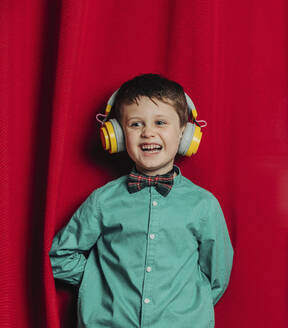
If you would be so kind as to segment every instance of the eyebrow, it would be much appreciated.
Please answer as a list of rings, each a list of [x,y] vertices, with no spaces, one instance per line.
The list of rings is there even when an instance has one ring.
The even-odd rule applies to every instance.
[[[154,115],[153,116],[152,118],[156,120],[159,119],[163,119],[168,120],[172,118],[170,116],[165,114],[166,113],[159,113],[158,115],[158,113]],[[132,120],[144,120],[146,119],[140,116],[131,116],[133,117],[128,117],[126,121],[127,122],[131,121]]]
[[[137,119],[138,120],[142,120],[142,118],[137,116],[133,116],[135,117],[131,117],[127,119],[127,122],[131,120]]]

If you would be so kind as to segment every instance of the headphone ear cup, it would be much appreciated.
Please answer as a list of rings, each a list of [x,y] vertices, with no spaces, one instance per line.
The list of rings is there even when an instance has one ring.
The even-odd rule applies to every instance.
[[[178,150],[178,153],[181,155],[190,157],[192,154],[196,154],[197,151],[201,140],[202,135],[201,128],[192,123],[188,122],[183,132],[182,138],[181,138]]]
[[[104,123],[100,130],[100,133],[102,145],[104,149],[109,151],[111,154],[123,151],[125,150],[125,140],[123,131],[121,126],[119,122],[115,119],[112,119]]]
[[[126,148],[125,143],[125,139],[123,131],[121,126],[117,119],[112,119],[110,120],[109,120],[113,126],[116,140],[117,146],[117,151],[115,152],[120,152],[125,150]]]

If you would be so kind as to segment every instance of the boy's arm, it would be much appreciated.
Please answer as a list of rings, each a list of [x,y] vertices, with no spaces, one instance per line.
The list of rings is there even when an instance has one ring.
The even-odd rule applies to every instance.
[[[100,234],[100,227],[96,212],[98,212],[96,206],[96,199],[97,189],[86,199],[74,214],[68,224],[61,230],[57,233],[53,240],[52,246],[49,254],[53,272],[54,278],[62,280],[73,285],[77,285],[81,282],[86,262],[87,253],[93,246],[96,242]]]
[[[208,216],[202,222],[202,230],[199,247],[199,263],[201,271],[207,276],[210,282],[212,290],[213,304],[216,304],[226,290],[229,280],[232,267],[233,255],[233,249],[230,240],[229,235],[223,213],[217,199],[213,198],[209,208]]]

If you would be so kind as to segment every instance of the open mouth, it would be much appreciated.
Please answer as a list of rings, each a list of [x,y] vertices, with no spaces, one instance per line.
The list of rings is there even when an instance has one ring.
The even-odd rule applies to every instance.
[[[140,147],[142,151],[150,153],[153,153],[160,152],[162,148],[162,146],[157,144],[142,144]]]

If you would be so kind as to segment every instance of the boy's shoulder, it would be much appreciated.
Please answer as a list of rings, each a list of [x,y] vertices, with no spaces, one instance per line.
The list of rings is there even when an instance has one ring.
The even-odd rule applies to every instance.
[[[104,192],[112,189],[112,190],[120,188],[126,188],[127,175],[123,175],[110,181],[106,183],[100,187],[98,189],[102,192]]]
[[[124,175],[120,177],[110,181],[99,187],[92,192],[92,194],[93,194],[99,198],[107,196],[108,197],[111,195],[118,194],[122,194],[126,192],[124,191],[127,191],[126,183],[127,179],[127,175]]]
[[[115,188],[126,186],[127,175],[123,175],[110,181],[103,185],[104,186],[99,187],[99,190],[104,191]]]
[[[177,189],[177,193],[175,198],[177,198],[177,202],[179,203],[181,208],[185,209],[186,213],[191,213],[199,217],[214,217],[217,213],[222,216],[222,209],[217,197],[210,191],[196,184],[187,178],[183,176],[181,178],[181,183],[178,184]]]
[[[199,203],[199,201],[210,202],[218,202],[218,200],[214,194],[210,191],[196,184],[189,179],[182,175],[181,180],[181,182],[178,187],[181,193],[185,194],[185,199],[189,200],[190,199],[196,199]]]

